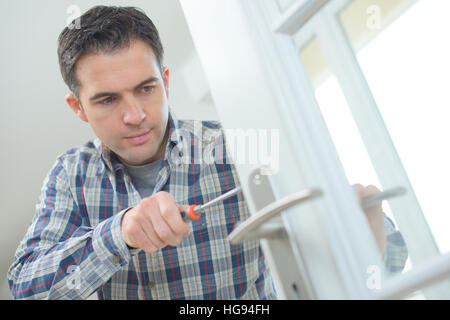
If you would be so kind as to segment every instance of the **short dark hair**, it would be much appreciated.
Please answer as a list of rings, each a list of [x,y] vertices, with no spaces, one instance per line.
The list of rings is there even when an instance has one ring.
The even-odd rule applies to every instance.
[[[133,40],[143,40],[152,48],[155,55],[161,71],[163,62],[163,48],[158,31],[153,23],[147,15],[140,9],[133,7],[101,6],[95,6],[80,16],[78,25],[73,23],[65,27],[59,36],[58,41],[58,56],[61,73],[64,80],[71,91],[78,97],[80,84],[75,74],[75,66],[78,60],[83,56],[94,53],[107,52],[107,53],[128,47]]]

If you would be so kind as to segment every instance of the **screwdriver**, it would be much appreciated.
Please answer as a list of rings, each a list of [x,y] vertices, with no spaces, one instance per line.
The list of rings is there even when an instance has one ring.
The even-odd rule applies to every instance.
[[[184,209],[180,211],[182,218],[184,221],[189,220],[196,220],[200,218],[202,212],[206,209],[217,203],[227,199],[237,194],[242,191],[242,188],[239,186],[219,196],[208,202],[201,205],[189,205],[189,207]]]
[[[237,187],[208,202],[202,205],[189,205],[189,207],[184,209],[180,211],[181,216],[184,221],[189,220],[196,220],[200,218],[202,212],[206,209],[217,203],[225,200],[237,194],[242,191],[242,187]],[[376,194],[362,198],[361,206],[365,209],[377,204],[383,200],[393,197],[397,196],[402,195],[406,193],[406,189],[402,187],[398,187],[385,191],[376,193]]]

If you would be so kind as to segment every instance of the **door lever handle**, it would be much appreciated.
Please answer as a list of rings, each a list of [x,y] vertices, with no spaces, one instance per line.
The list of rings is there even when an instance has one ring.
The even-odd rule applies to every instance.
[[[400,196],[406,193],[406,189],[405,188],[400,186],[395,188],[389,189],[385,191],[379,192],[370,196],[369,196],[362,198],[361,203],[362,208],[365,209],[377,204],[381,201],[390,198],[398,196]]]
[[[228,236],[228,240],[233,243],[237,243],[243,241],[248,233],[257,228],[262,224],[282,211],[299,203],[307,201],[313,199],[322,195],[322,191],[318,189],[306,189],[287,196],[268,205],[255,214],[251,216],[246,220],[238,225]]]
[[[246,240],[257,240],[263,238],[277,238],[285,236],[287,235],[282,222],[262,225],[263,223],[283,210],[300,202],[314,198],[322,194],[320,190],[315,189],[308,192],[308,190],[297,193],[282,199],[265,207],[257,213],[239,225],[228,237],[231,242],[236,243]],[[406,193],[406,189],[402,187],[398,187],[377,193],[373,195],[362,198],[361,203],[361,207],[364,209],[368,208],[378,203],[383,200],[402,195]],[[278,205],[283,206],[278,208]]]

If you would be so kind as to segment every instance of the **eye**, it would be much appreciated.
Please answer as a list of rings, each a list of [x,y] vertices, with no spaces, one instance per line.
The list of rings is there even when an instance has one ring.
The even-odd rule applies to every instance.
[[[150,93],[154,90],[155,86],[151,85],[147,86],[143,86],[141,89],[142,92],[146,93]]]
[[[99,101],[99,103],[104,105],[108,105],[114,102],[115,101],[115,97],[110,97],[112,96],[108,97],[104,99]]]

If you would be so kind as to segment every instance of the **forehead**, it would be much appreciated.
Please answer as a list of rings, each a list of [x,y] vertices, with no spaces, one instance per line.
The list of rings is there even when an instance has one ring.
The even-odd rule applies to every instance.
[[[79,93],[83,95],[101,91],[119,92],[133,87],[143,80],[152,77],[161,78],[158,61],[151,47],[143,41],[132,41],[128,47],[123,48],[110,52],[102,52],[90,54],[82,57],[76,64],[75,73],[80,84]]]

